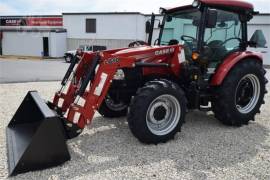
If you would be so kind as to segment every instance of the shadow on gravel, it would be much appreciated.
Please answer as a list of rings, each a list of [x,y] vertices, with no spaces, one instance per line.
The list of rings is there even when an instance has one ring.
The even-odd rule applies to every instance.
[[[201,170],[207,170],[212,168],[230,166],[250,159],[256,155],[258,149],[265,140],[269,132],[266,128],[252,121],[248,126],[237,128],[224,126],[211,115],[207,115],[204,113],[195,111],[188,114],[186,118],[186,123],[182,128],[182,132],[177,134],[175,139],[164,144],[154,145],[146,145],[139,142],[130,132],[125,117],[119,120],[115,119],[111,120],[100,117],[95,118],[92,126],[93,130],[85,132],[79,137],[68,142],[70,149],[72,159],[63,166],[44,171],[36,172],[35,177],[39,174],[43,176],[47,174],[47,178],[52,174],[59,174],[61,178],[73,178],[79,176],[98,172],[102,173],[102,171],[124,167],[149,165],[167,160],[173,161],[175,168],[179,171],[192,171],[193,178],[200,177],[205,177]],[[17,176],[23,178],[29,179],[28,174]]]

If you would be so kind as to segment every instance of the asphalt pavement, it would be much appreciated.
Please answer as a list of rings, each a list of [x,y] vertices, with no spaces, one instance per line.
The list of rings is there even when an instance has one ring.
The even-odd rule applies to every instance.
[[[62,79],[69,65],[67,62],[66,64],[64,60],[40,60],[36,61],[30,60],[8,60],[0,59],[0,83],[11,83],[30,82],[51,81],[58,81]]]

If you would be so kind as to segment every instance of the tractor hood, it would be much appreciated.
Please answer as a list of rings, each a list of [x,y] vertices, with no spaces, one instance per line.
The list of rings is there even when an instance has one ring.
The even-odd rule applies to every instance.
[[[155,47],[160,47],[158,46],[139,46],[141,47],[130,48],[122,50],[119,51],[114,54],[116,54],[120,55],[121,54],[131,53],[136,52],[146,51],[152,49],[157,48]]]
[[[158,56],[169,56],[174,54],[174,52],[180,49],[181,52],[182,46],[183,45],[174,45],[172,46],[144,46],[133,48],[123,49],[112,53],[112,55],[126,57],[134,57],[139,60],[149,60]]]

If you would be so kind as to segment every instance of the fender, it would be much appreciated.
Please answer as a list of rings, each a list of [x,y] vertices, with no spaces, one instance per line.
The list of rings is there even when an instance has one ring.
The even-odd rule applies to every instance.
[[[222,64],[219,65],[218,68],[215,73],[211,80],[210,85],[212,86],[216,86],[221,85],[223,81],[231,69],[239,62],[248,58],[251,58],[262,62],[262,55],[259,53],[254,52],[250,51],[246,51],[242,52],[235,52],[226,57]]]

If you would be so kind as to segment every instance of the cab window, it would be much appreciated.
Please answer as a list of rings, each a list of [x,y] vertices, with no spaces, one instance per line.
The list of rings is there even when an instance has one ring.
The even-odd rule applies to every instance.
[[[191,59],[192,50],[197,49],[197,44],[199,24],[201,16],[201,11],[200,11],[196,8],[190,8],[192,9],[181,10],[183,11],[168,14],[164,17],[165,19],[164,29],[163,30],[161,36],[160,44],[163,45],[172,45],[180,43],[184,46],[185,56],[186,54],[186,59]]]
[[[217,22],[215,26],[210,28],[206,27],[205,29],[204,40],[204,44],[210,53],[209,56],[209,61],[220,61],[228,54],[233,51],[238,50],[239,50],[241,41],[242,34],[241,23],[238,14],[231,12],[221,10],[217,10]]]

